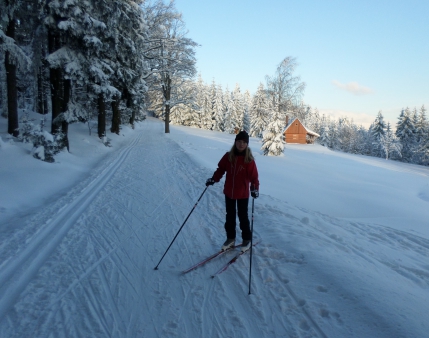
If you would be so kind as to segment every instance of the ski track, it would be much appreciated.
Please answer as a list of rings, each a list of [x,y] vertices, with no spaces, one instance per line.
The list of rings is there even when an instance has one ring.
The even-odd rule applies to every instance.
[[[340,297],[340,291],[348,286],[335,284],[327,272],[318,270],[317,262],[307,262],[305,250],[300,245],[300,238],[310,238],[316,245],[360,258],[363,264],[372,264],[394,271],[397,275],[425,288],[429,287],[429,241],[424,238],[382,226],[335,219],[323,214],[297,208],[264,195],[255,202],[255,239],[262,241],[253,249],[252,276],[252,294],[248,296],[249,256],[244,254],[222,274],[211,280],[210,275],[231,258],[234,253],[228,253],[185,275],[179,275],[181,271],[215,251],[224,240],[224,200],[221,187],[209,187],[157,271],[153,269],[203,190],[205,180],[213,171],[198,166],[163,130],[163,123],[147,121],[128,146],[110,156],[96,169],[88,180],[79,184],[70,193],[47,206],[34,216],[25,218],[18,230],[10,232],[10,241],[3,241],[0,247],[0,257],[6,257],[0,267],[0,337],[300,337],[304,338],[353,336],[347,325],[348,319],[340,308],[331,308],[328,297]],[[383,327],[383,318],[368,319],[372,329],[389,336],[403,336],[403,330]],[[420,254],[421,260],[400,261],[393,252],[398,248]],[[306,276],[319,273],[319,282],[306,292],[302,283]],[[326,294],[326,303],[314,303],[311,293]],[[374,248],[366,251],[358,244],[361,240],[374,242]],[[284,239],[284,246],[276,247],[269,242],[272,237]],[[269,224],[280,225],[275,233]],[[350,243],[350,233],[356,240]]]

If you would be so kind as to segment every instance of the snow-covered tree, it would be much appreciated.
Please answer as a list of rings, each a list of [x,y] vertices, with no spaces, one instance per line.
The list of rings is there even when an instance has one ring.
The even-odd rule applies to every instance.
[[[166,5],[161,1],[157,1],[154,5],[151,4],[145,7],[146,19],[150,28],[150,40],[148,40],[148,50],[145,54],[149,61],[153,73],[150,85],[151,91],[161,91],[163,96],[164,108],[165,133],[169,133],[170,111],[173,106],[181,102],[173,95],[175,92],[172,87],[174,84],[179,82],[172,81],[177,78],[188,79],[193,77],[196,72],[195,65],[196,61],[195,56],[195,49],[197,45],[192,39],[186,37],[187,33],[182,16],[174,7],[174,1]]]
[[[251,125],[250,132],[250,136],[262,138],[262,133],[264,129],[268,123],[268,110],[267,97],[266,90],[261,82],[256,92],[252,99],[252,103],[250,115],[250,121]]]
[[[220,131],[225,131],[224,118],[225,111],[224,107],[223,98],[222,86],[218,85],[215,90],[213,100],[213,111],[214,121],[213,130]]]
[[[371,131],[371,135],[373,139],[373,144],[374,156],[383,157],[381,156],[385,153],[384,148],[385,148],[381,143],[382,138],[385,136],[386,132],[386,125],[382,114],[381,111],[379,111],[375,120],[372,125]]]
[[[328,147],[330,146],[331,142],[330,136],[329,119],[327,119],[323,114],[322,119],[322,120],[319,131],[318,131],[320,136],[317,140],[317,142],[323,146]]]
[[[252,107],[250,91],[246,90],[243,96],[244,111],[243,124],[243,130],[250,131],[251,126],[250,117],[251,105]]]
[[[236,128],[233,121],[234,109],[232,94],[229,90],[227,86],[223,94],[224,110],[224,131],[228,133],[233,134],[235,133],[235,128]]]
[[[193,124],[195,127],[202,128],[202,124],[204,111],[204,107],[205,103],[204,104],[206,93],[205,95],[206,89],[206,87],[201,75],[202,74],[199,74],[196,82],[195,83],[195,91],[196,89],[194,101],[195,103],[195,109],[196,111],[194,116],[195,116]]]
[[[213,113],[212,106],[212,102],[210,94],[209,87],[205,86],[203,105],[201,115],[201,127],[202,129],[211,130],[213,129],[213,118],[212,111]]]
[[[420,109],[420,110],[418,114],[416,113],[417,118],[416,121],[415,125],[416,129],[416,142],[419,143],[426,138],[428,131],[429,125],[426,116],[426,109],[423,105]]]
[[[387,124],[387,125],[384,133],[380,135],[379,143],[385,155],[386,160],[388,160],[392,153],[398,155],[396,156],[401,157],[401,145],[395,136],[392,130],[391,131],[390,123]]]
[[[23,18],[21,13],[21,18],[19,16],[19,12],[23,10],[24,5],[23,1],[13,0],[5,0],[0,2],[0,51],[4,56],[4,61],[6,77],[7,101],[8,133],[16,137],[19,135],[18,99],[17,82],[17,67],[19,64],[23,65],[27,65],[31,63],[30,59],[26,56],[24,51],[16,43],[16,31],[19,20]]]
[[[230,127],[229,132],[234,133],[239,130],[243,130],[244,110],[243,98],[239,84],[237,83],[234,90],[231,94],[231,99],[229,109],[230,114],[229,115],[229,121]]]
[[[286,57],[278,66],[273,77],[266,76],[267,86],[267,91],[274,110],[284,115],[286,113],[295,111],[300,104],[305,87],[305,83],[301,81],[300,77],[293,74],[297,66],[295,58],[291,57]]]
[[[271,120],[266,129],[263,136],[262,142],[263,144],[261,148],[266,156],[278,156],[283,153],[285,144],[283,130],[284,132],[285,123],[281,113],[277,111],[273,111],[271,116]]]
[[[193,103],[196,96],[196,87],[194,81],[190,80],[185,80],[179,85],[174,85],[173,87],[176,91],[175,95],[180,103],[179,103],[171,108],[171,118],[170,122],[177,125],[182,125],[189,126],[193,125],[193,121],[195,118],[195,109],[193,109],[194,104]],[[163,108],[163,102],[161,93],[157,91],[157,115],[162,116]],[[199,119],[199,116],[196,117]]]
[[[426,117],[426,109],[424,105],[420,109],[418,113],[416,113],[416,120],[415,124],[416,128],[415,136],[416,140],[416,148],[414,154],[414,163],[427,165],[429,162],[429,124]]]
[[[406,162],[412,162],[413,154],[414,149],[415,151],[416,145],[416,140],[415,138],[416,130],[409,108],[404,109],[406,110],[402,110],[398,120],[396,131],[396,136],[400,141],[402,145],[402,159]]]

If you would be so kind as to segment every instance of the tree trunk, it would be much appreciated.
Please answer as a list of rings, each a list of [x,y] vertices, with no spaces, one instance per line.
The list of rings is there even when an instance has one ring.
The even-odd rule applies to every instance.
[[[43,72],[43,66],[39,67],[37,77],[37,112],[40,114],[46,114],[45,109],[44,111],[43,96],[43,76],[42,72]]]
[[[168,74],[166,77],[166,82],[164,86],[163,84],[163,91],[165,102],[165,133],[170,133],[169,125],[170,121],[170,108],[171,88],[171,80]]]
[[[5,65],[7,81],[8,108],[8,133],[16,137],[19,135],[18,109],[17,98],[17,89],[16,68],[16,64],[14,64],[10,58],[10,53],[6,51],[5,56]],[[15,37],[15,20],[10,20],[6,31],[6,35],[14,39]]]
[[[62,98],[63,94],[62,85],[62,72],[61,68],[50,68],[51,99],[52,103],[52,112],[51,133],[55,134],[59,126],[59,125],[53,121],[57,118],[62,111]],[[60,34],[50,29],[48,33],[48,43],[49,53],[51,54],[60,48]]]
[[[170,133],[169,125],[170,119],[170,106],[171,105],[167,104],[165,106],[165,133]]]
[[[71,85],[71,80],[67,79],[63,81],[63,92],[62,109],[62,113],[66,112],[68,108],[68,104],[70,99]],[[67,151],[70,151],[69,147],[68,130],[69,123],[66,121],[62,121],[61,128],[64,135],[64,145],[67,149]]]
[[[100,93],[98,97],[98,134],[99,138],[103,138],[105,136],[106,120],[105,104],[103,94]]]
[[[138,108],[134,107],[131,112],[131,114],[129,122],[133,130],[135,128],[135,124],[136,110]]]
[[[37,75],[37,112],[44,115],[48,113],[48,107],[47,96],[45,80],[45,68],[43,65],[39,67],[39,71]]]
[[[119,108],[120,98],[119,96],[115,96],[111,104],[112,108],[112,119],[111,132],[119,135],[120,129],[120,124],[121,118]]]
[[[132,101],[132,95],[127,91],[129,90],[125,89],[125,93],[126,105],[128,109],[131,109],[131,114],[129,122],[134,130],[134,126],[136,114],[136,109],[138,109],[134,106],[133,108]]]

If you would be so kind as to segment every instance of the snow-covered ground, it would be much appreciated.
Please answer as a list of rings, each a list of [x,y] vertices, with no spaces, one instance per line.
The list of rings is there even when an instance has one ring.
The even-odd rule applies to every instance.
[[[11,143],[5,135],[5,119],[0,122],[0,337],[429,337],[429,168],[366,157],[333,152],[320,146],[287,145],[283,157],[265,157],[261,155],[259,140],[252,138],[250,142],[260,174],[260,198],[255,200],[254,237],[260,241],[253,251],[251,295],[248,295],[249,255],[244,255],[226,271],[213,279],[209,277],[234,255],[229,253],[186,275],[180,275],[181,271],[216,251],[224,240],[224,202],[221,183],[209,187],[156,272],[155,267],[205,187],[205,180],[212,175],[220,158],[232,146],[234,135],[175,126],[171,126],[171,134],[166,135],[161,121],[149,117],[134,130],[124,128],[120,136],[111,135],[112,148],[107,148],[81,124],[71,125],[71,153],[61,153],[53,165],[31,158],[29,147]]]

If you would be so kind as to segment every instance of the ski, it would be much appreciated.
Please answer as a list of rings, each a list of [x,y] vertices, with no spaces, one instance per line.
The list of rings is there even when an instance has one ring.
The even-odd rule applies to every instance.
[[[216,272],[211,276],[211,278],[215,278],[215,277],[223,272],[228,269],[229,266],[236,262],[238,258],[250,250],[250,249],[248,250],[243,252],[241,251],[237,254],[229,261]],[[256,245],[260,242],[257,242],[252,245],[254,246]]]
[[[236,248],[241,247],[241,244],[238,244],[225,250],[221,250],[210,256],[204,259],[187,269],[183,271],[182,270],[182,274],[185,274],[193,270],[194,270],[210,261],[215,258],[219,256]]]

